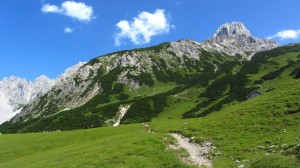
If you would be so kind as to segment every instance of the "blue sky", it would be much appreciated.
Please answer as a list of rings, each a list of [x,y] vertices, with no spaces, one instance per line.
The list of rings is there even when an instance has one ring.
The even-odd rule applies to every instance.
[[[74,1],[58,0],[3,0],[0,5],[0,79],[9,76],[15,76],[32,80],[43,74],[51,78],[55,78],[69,67],[81,61],[87,61],[95,57],[121,50],[146,47],[169,41],[176,41],[182,39],[193,39],[197,41],[203,41],[213,36],[214,31],[223,23],[234,21],[242,21],[255,37],[272,38],[282,45],[289,43],[299,42],[300,36],[300,0],[253,0],[249,1],[233,0],[224,1],[220,0],[98,0],[78,0]]]

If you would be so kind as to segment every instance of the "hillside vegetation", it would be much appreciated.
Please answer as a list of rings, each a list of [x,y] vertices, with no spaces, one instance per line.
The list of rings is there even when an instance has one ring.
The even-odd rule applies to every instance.
[[[109,127],[98,129],[82,130],[66,132],[37,133],[6,135],[1,135],[0,140],[0,167],[10,168],[23,167],[107,167],[189,167],[184,165],[173,155],[172,151],[167,151],[163,140],[164,134],[154,134],[146,132],[141,125],[132,125],[116,127]]]
[[[298,140],[300,126],[299,122],[300,116],[299,102],[300,94],[299,88],[300,82],[296,80],[289,81],[271,92],[267,93],[262,96],[224,109],[202,118],[184,119],[169,119],[164,117],[153,120],[150,124],[154,133],[147,133],[141,124],[131,124],[118,127],[109,127],[93,129],[61,132],[37,133],[2,135],[0,137],[0,151],[1,156],[0,167],[120,167],[190,167],[190,166],[182,164],[176,156],[185,155],[185,151],[176,151],[168,149],[168,144],[175,142],[166,133],[173,132],[177,132],[189,137],[195,137],[195,141],[199,143],[210,140],[216,148],[211,151],[214,167],[236,167],[243,164],[248,167],[299,167],[300,161],[299,138]],[[170,116],[174,115],[170,111]]]
[[[201,69],[197,70],[197,66],[188,71],[170,69],[170,72],[160,70],[153,73],[139,74],[138,79],[146,84],[137,90],[131,90],[126,86],[113,82],[113,74],[101,76],[98,80],[107,80],[108,85],[115,85],[111,89],[105,90],[104,94],[98,95],[82,106],[47,117],[33,118],[15,123],[7,122],[0,126],[0,132],[5,133],[47,131],[63,130],[62,132],[17,134],[12,135],[0,134],[0,167],[58,167],[190,167],[181,163],[177,156],[186,155],[186,152],[167,149],[169,144],[175,141],[166,133],[175,132],[180,133],[188,137],[193,137],[196,142],[201,143],[208,140],[213,143],[214,148],[211,152],[214,167],[235,167],[242,165],[249,167],[280,167],[295,168],[300,166],[300,132],[300,80],[300,44],[294,44],[259,53],[254,55],[251,61],[247,61],[234,57],[219,62],[217,70]],[[126,104],[131,106],[121,122],[122,126],[118,127],[110,127],[106,121],[115,117],[120,106]],[[263,94],[251,100],[246,100],[246,96],[255,89]],[[154,133],[147,133],[140,123],[149,122]],[[66,130],[81,129],[90,125],[105,127],[87,130],[65,131]],[[215,54],[207,58],[216,59]],[[110,73],[118,73],[117,69]]]
[[[116,82],[116,78],[124,69],[117,67],[106,74],[99,72],[99,76],[92,79],[96,82],[101,82],[104,90],[82,106],[69,110],[61,111],[53,110],[58,108],[62,110],[65,107],[52,107],[55,109],[39,114],[29,114],[17,122],[6,122],[0,126],[0,132],[6,133],[63,130],[81,129],[89,126],[97,127],[110,125],[110,121],[118,116],[119,107],[122,105],[131,105],[126,115],[121,121],[122,124],[148,122],[152,119],[171,111],[176,111],[177,116],[174,118],[189,118],[206,116],[215,111],[219,111],[224,107],[233,105],[245,101],[245,97],[254,90],[257,89],[263,93],[270,92],[283,82],[299,78],[299,44],[295,44],[277,48],[269,51],[261,52],[253,56],[252,61],[246,61],[239,57],[223,56],[218,53],[203,51],[199,61],[186,58],[185,63],[189,69],[173,67],[155,55],[148,55],[143,57],[149,57],[157,62],[157,66],[153,71],[143,72],[136,76],[129,76],[142,85],[139,89],[131,89],[127,85]],[[165,43],[158,46],[146,49],[139,49],[138,52],[151,52],[164,53],[169,44]],[[40,102],[47,102],[47,95],[42,97]],[[92,60],[87,64],[93,64],[98,60]]]

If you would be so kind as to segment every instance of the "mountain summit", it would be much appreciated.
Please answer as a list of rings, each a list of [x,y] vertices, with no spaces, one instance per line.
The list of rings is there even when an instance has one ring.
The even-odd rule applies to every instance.
[[[246,28],[244,24],[240,22],[229,22],[224,24],[219,27],[214,35],[214,38],[218,36],[233,36],[240,35],[251,36],[251,35],[250,31]]]
[[[276,42],[272,40],[267,39],[263,39],[256,37],[252,36],[249,30],[245,27],[243,23],[239,22],[232,22],[230,23],[226,23],[220,26],[217,30],[214,35],[211,39],[205,41],[204,43],[207,47],[211,48],[220,52],[224,52],[230,55],[234,56],[238,54],[248,59],[252,59],[250,58],[256,53],[262,51],[270,50],[279,46],[280,45]]]

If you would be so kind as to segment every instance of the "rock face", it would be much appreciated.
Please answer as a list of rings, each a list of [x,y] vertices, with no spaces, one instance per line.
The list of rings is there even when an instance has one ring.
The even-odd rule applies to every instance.
[[[14,116],[18,112],[14,112],[12,105],[9,103],[9,99],[5,93],[1,90],[0,91],[0,111],[1,109],[0,114],[0,124],[8,120]]]
[[[132,105],[123,105],[122,107],[122,104],[119,108],[119,113],[117,119],[114,120],[113,122],[114,122],[113,126],[119,126],[120,124],[121,119],[123,118],[130,107]]]
[[[79,63],[69,68],[61,75],[55,80],[55,84],[51,91],[51,92],[48,93],[48,97],[52,98],[48,101],[53,101],[53,98],[58,99],[59,99],[58,104],[69,106],[75,105],[78,104],[82,104],[82,101],[84,101],[85,97],[95,96],[93,94],[99,91],[99,87],[98,85],[92,86],[91,92],[87,92],[86,95],[80,97],[79,99],[78,97],[89,85],[91,81],[89,79],[97,70],[100,67],[96,66],[89,66],[89,65],[82,67],[86,63],[82,62],[79,62]],[[66,95],[69,95],[69,99],[67,101],[65,98]],[[74,94],[77,95],[77,99],[73,96]],[[88,95],[91,93],[92,92],[92,95]]]
[[[23,108],[21,112],[13,118],[13,121],[18,121],[20,117],[21,117],[29,113],[36,114],[40,112],[47,112],[52,111],[56,112],[61,110],[79,106],[83,104],[88,100],[97,94],[102,91],[98,83],[91,85],[92,81],[90,78],[96,75],[99,65],[97,64],[93,66],[87,65],[83,62],[79,62],[79,63],[67,69],[62,75],[58,76],[56,80],[54,81],[54,85],[48,90],[46,94],[31,102]]]
[[[239,22],[232,22],[230,23],[226,23],[220,26],[216,31],[213,37],[216,38],[218,36],[235,36],[240,35],[251,36],[251,34],[249,30],[245,27],[243,23]]]
[[[249,59],[257,52],[269,50],[275,48],[279,46],[279,44],[274,41],[267,39],[262,39],[252,36],[249,30],[245,27],[243,23],[239,22],[232,22],[230,23],[226,23],[220,26],[215,33],[213,37],[213,38],[207,40],[203,43],[206,47],[211,48],[217,51],[226,53],[233,56],[237,54],[238,54]]]
[[[253,37],[248,29],[241,22],[233,22],[222,25],[216,32],[212,38],[202,42],[198,42],[191,40],[183,40],[175,42],[167,43],[145,49],[140,49],[129,51],[123,51],[96,58],[87,63],[82,62],[69,68],[52,83],[53,87],[44,90],[36,89],[38,92],[34,94],[37,99],[29,98],[27,92],[14,97],[11,101],[17,101],[22,103],[13,103],[23,105],[22,111],[11,120],[14,122],[19,121],[21,117],[31,113],[31,117],[40,117],[54,115],[58,112],[64,109],[72,109],[81,106],[96,96],[110,93],[113,89],[115,84],[123,84],[127,86],[131,89],[136,89],[144,85],[149,86],[155,82],[150,81],[157,76],[157,71],[165,71],[159,74],[162,75],[168,70],[181,68],[187,70],[191,67],[200,71],[204,69],[208,69],[215,72],[219,69],[217,64],[222,64],[228,57],[233,56],[240,55],[239,59],[249,59],[255,53],[261,51],[269,50],[279,46],[276,42],[269,40]],[[209,62],[208,57],[218,57],[218,62]],[[37,80],[38,85],[42,85],[45,77],[41,77],[41,79]],[[26,100],[18,100],[21,95],[26,96]],[[7,103],[2,106],[8,108]],[[14,107],[15,110],[19,109]]]
[[[27,104],[32,101],[36,98],[46,93],[51,89],[54,84],[54,80],[52,80],[45,76],[40,76],[34,81],[27,82],[25,79],[13,77],[5,78],[1,81],[0,82],[0,123],[1,123],[8,120],[15,115]]]
[[[203,49],[209,51],[215,51],[227,54],[227,55],[234,56],[239,55],[246,59],[250,60],[253,55],[258,52],[270,50],[279,46],[277,42],[267,39],[263,39],[252,36],[249,30],[245,27],[243,23],[239,22],[232,22],[230,23],[226,23],[220,26],[214,34],[212,38],[207,40],[203,42],[198,42],[191,40],[183,40],[171,43],[171,48],[168,49],[182,57],[183,55],[190,56],[198,60],[199,53],[200,54],[199,50]]]

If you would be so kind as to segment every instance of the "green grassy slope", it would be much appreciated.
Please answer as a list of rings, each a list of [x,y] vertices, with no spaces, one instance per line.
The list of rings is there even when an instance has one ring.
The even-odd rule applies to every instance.
[[[294,164],[300,167],[300,148],[296,145],[300,142],[297,138],[300,134],[300,100],[300,80],[287,81],[288,82],[272,91],[254,99],[229,107],[202,118],[182,120],[171,120],[167,121],[163,124],[158,124],[162,121],[157,119],[154,129],[164,132],[179,132],[190,137],[194,136],[197,142],[202,142],[208,140],[213,142],[216,147],[215,152],[219,151],[222,155],[213,157],[215,167],[234,167],[241,164],[248,165],[256,161],[259,162],[266,158],[275,156],[282,161],[287,159],[291,161],[284,167],[288,167]],[[235,159],[240,161],[247,160],[251,161],[237,164],[234,164]],[[272,159],[268,163],[272,168]],[[270,155],[265,156],[263,155],[270,152]],[[297,159],[292,159],[295,154]],[[261,149],[257,146],[263,146]],[[281,166],[285,166],[283,162]]]
[[[34,133],[23,134],[5,135],[0,135],[0,167],[7,168],[28,167],[32,168],[41,167],[114,167],[171,167],[189,167],[181,163],[170,150],[166,150],[164,139],[163,141],[164,134],[146,132],[140,124],[136,125],[129,125],[117,127],[109,127],[97,129],[82,130],[66,132]]]
[[[7,134],[0,135],[0,167],[119,167],[189,167],[179,162],[174,151],[166,149],[169,142],[164,140],[167,132],[179,132],[186,136],[195,137],[196,142],[202,142],[208,140],[212,142],[215,148],[212,154],[214,167],[236,167],[242,164],[253,167],[274,167],[274,163],[279,167],[298,167],[300,164],[300,152],[297,146],[300,127],[300,106],[299,102],[300,98],[300,80],[291,80],[274,90],[254,99],[232,106],[227,107],[221,111],[213,113],[205,117],[189,119],[171,119],[163,117],[155,119],[149,124],[156,133],[147,133],[143,128],[141,124],[131,124],[118,127],[109,127],[93,129],[50,133],[36,133],[5,135]],[[213,155],[219,151],[221,155]],[[233,163],[238,159],[241,163]]]
[[[37,133],[6,135],[0,135],[0,167],[61,167],[189,167],[179,162],[176,156],[178,152],[166,149],[170,140],[164,140],[168,132],[178,132],[189,137],[195,137],[195,142],[211,141],[216,148],[211,152],[214,167],[235,167],[242,165],[249,167],[264,167],[293,168],[300,167],[300,108],[300,44],[279,47],[273,50],[256,54],[251,62],[228,61],[224,63],[217,73],[203,72],[192,76],[182,84],[175,84],[169,81],[165,84],[161,83],[148,88],[154,92],[150,92],[144,87],[140,91],[130,92],[124,88],[124,93],[129,94],[129,99],[101,104],[96,103],[102,98],[96,98],[71,113],[64,113],[48,120],[42,120],[32,125],[25,125],[24,132],[34,131],[53,130],[63,128],[71,129],[83,127],[81,120],[85,120],[87,124],[94,122],[98,123],[98,114],[105,118],[113,117],[120,104],[129,104],[133,105],[120,123],[127,124],[119,127],[107,127],[94,129],[51,133]],[[149,121],[152,128],[156,133],[146,133],[141,124],[130,124],[129,123]],[[264,95],[246,101],[245,96],[254,89],[260,90]],[[6,123],[0,127],[0,132],[15,130],[24,125],[10,125]],[[196,118],[182,119],[189,117],[200,117]],[[61,118],[65,122],[58,122]]]
[[[186,58],[186,64],[190,66],[188,72],[181,69],[175,72],[175,69],[163,70],[165,62],[155,55],[149,55],[156,61],[161,70],[154,70],[153,74],[145,74],[135,77],[139,82],[149,83],[136,90],[132,90],[123,84],[117,83],[114,81],[121,69],[116,69],[107,74],[94,79],[106,83],[107,87],[103,93],[96,96],[82,106],[71,110],[62,112],[52,116],[46,113],[36,118],[29,117],[28,119],[13,123],[8,122],[0,125],[0,132],[6,133],[21,132],[32,132],[48,130],[64,130],[81,129],[87,126],[95,125],[93,127],[107,126],[106,121],[110,120],[116,116],[120,106],[126,104],[131,104],[131,108],[121,122],[124,124],[142,122],[148,122],[155,118],[182,118],[203,117],[215,111],[219,111],[225,107],[240,103],[244,101],[247,94],[257,89],[263,93],[270,92],[283,83],[288,80],[292,80],[299,77],[300,51],[300,44],[294,44],[281,47],[254,55],[252,61],[242,61],[229,57],[228,60],[219,61],[226,58],[220,56],[216,53],[213,55],[205,51],[201,62],[195,64]],[[208,63],[203,65],[203,61],[207,62],[216,61],[213,59],[219,59],[217,72],[209,68]],[[163,46],[156,48],[155,52],[165,52]]]

